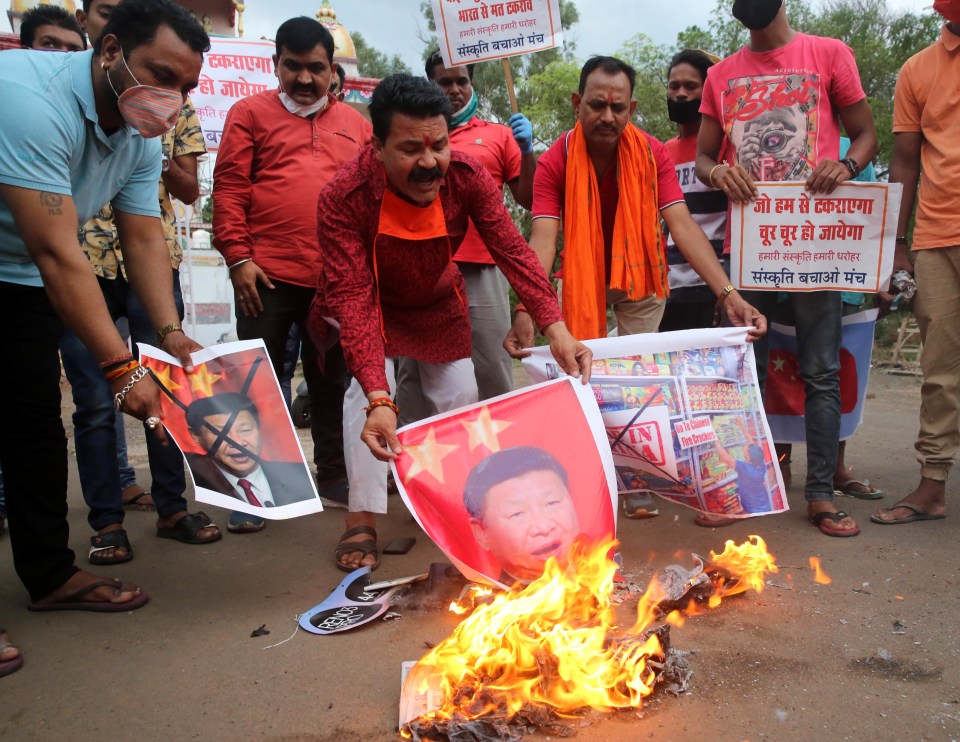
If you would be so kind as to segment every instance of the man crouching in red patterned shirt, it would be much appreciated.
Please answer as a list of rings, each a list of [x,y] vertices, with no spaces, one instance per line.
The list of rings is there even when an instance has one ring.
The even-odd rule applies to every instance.
[[[373,141],[343,167],[320,194],[318,202],[318,237],[324,259],[310,321],[310,330],[320,343],[336,325],[352,380],[344,401],[345,458],[350,486],[346,531],[335,551],[336,565],[344,571],[379,565],[375,527],[375,514],[387,512],[387,462],[403,453],[396,435],[398,410],[392,399],[395,393],[393,359],[404,356],[418,363],[423,395],[439,413],[477,402],[478,394],[471,356],[471,331],[463,279],[453,260],[471,219],[496,262],[549,342],[555,359],[567,373],[588,382],[592,353],[566,329],[555,294],[534,253],[517,231],[503,203],[502,194],[478,160],[450,148],[448,129],[452,105],[436,83],[403,74],[385,78],[376,88],[369,107],[373,128]],[[515,358],[523,353],[515,337],[509,335],[504,345]]]

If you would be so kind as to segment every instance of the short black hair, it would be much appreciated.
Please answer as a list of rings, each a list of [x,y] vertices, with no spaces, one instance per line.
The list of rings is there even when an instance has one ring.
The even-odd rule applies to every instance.
[[[581,70],[578,92],[581,96],[585,90],[586,81],[589,75],[598,69],[610,75],[624,74],[628,77],[630,85],[630,95],[633,95],[636,79],[636,70],[628,64],[615,57],[609,56],[593,56],[587,60]]]
[[[509,480],[537,471],[552,471],[561,479],[565,487],[569,487],[569,475],[561,463],[548,451],[536,446],[514,446],[491,454],[475,465],[468,475],[464,488],[464,504],[471,518],[482,522],[485,514],[486,496],[489,490]]]
[[[74,16],[60,6],[45,4],[40,4],[24,13],[22,17],[19,31],[21,46],[32,49],[37,29],[41,26],[46,25],[56,26],[77,33],[81,40],[82,47],[86,49],[86,37]]]
[[[344,88],[346,75],[342,64],[338,64],[336,69],[336,73],[339,81],[339,86],[337,92],[341,92]]]
[[[210,49],[210,39],[200,24],[186,9],[170,0],[124,0],[111,12],[110,17],[100,36],[93,44],[95,54],[100,54],[103,40],[108,35],[114,35],[119,41],[125,57],[129,57],[130,53],[139,46],[152,41],[161,25],[169,26],[194,52],[202,54]]]
[[[422,77],[416,77],[406,74],[395,74],[382,79],[374,91],[368,109],[374,133],[381,143],[385,142],[391,129],[393,113],[399,113],[420,118],[426,118],[442,115],[449,126],[452,110],[449,100],[437,84]]]
[[[284,49],[293,54],[301,55],[311,51],[320,44],[327,53],[328,62],[333,62],[335,45],[333,38],[329,30],[316,20],[305,16],[297,16],[286,21],[277,29],[276,40],[276,51],[278,58]]]
[[[204,419],[212,415],[229,415],[246,411],[250,413],[259,426],[259,413],[257,407],[250,398],[243,394],[236,392],[226,392],[198,399],[190,403],[185,413],[186,421],[189,429],[196,433],[200,433],[204,428]]]
[[[438,49],[430,54],[426,60],[425,65],[425,71],[427,79],[434,80],[434,70],[436,66],[444,64],[440,50]],[[473,80],[474,69],[477,64],[467,64],[466,67],[468,76],[471,81]]]
[[[673,56],[669,63],[667,70],[668,78],[673,68],[681,64],[687,64],[695,68],[700,74],[702,82],[705,82],[708,69],[714,65],[715,63],[706,53],[698,49],[684,49]]]

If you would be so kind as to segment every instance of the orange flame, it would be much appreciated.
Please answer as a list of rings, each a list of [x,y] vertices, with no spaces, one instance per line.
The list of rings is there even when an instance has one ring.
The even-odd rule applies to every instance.
[[[617,542],[610,540],[591,545],[575,543],[565,565],[552,558],[546,564],[543,575],[528,586],[517,586],[482,603],[444,640],[421,659],[407,680],[415,678],[414,691],[439,690],[442,706],[424,717],[440,723],[457,718],[476,718],[495,712],[513,716],[526,704],[542,705],[562,714],[585,708],[604,710],[639,706],[652,691],[664,652],[657,635],[647,633],[659,619],[658,606],[665,594],[655,579],[638,602],[636,623],[627,631],[618,627],[612,597],[617,566],[609,557]],[[760,537],[750,537],[756,541],[738,547],[728,540],[724,553],[713,558],[726,572],[720,589],[723,596],[763,587],[764,573],[778,570]],[[666,621],[680,627],[686,620],[680,611],[672,611]],[[462,598],[450,606],[469,610]]]
[[[814,581],[818,584],[824,584],[822,585],[830,584],[833,580],[821,569],[821,561],[819,557],[813,556],[809,557],[810,568],[814,571]]]

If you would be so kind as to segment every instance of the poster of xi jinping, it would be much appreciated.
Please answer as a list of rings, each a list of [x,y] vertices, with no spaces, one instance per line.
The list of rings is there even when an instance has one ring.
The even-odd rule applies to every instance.
[[[184,455],[194,484],[198,501],[271,519],[283,519],[321,511],[322,506],[262,339],[217,345],[192,353],[195,371],[187,375],[177,359],[151,346],[140,344],[141,361],[161,388],[163,424]]]
[[[616,535],[616,488],[613,477],[613,462],[601,419],[588,385],[566,378],[523,389],[406,426],[397,432],[404,451],[393,463],[395,479],[405,502],[422,528],[468,579],[502,587],[531,582],[542,574],[545,563],[553,556],[562,562],[575,540],[593,542]]]
[[[606,429],[607,444],[613,455],[619,492],[650,492],[700,511],[738,518],[743,518],[788,510],[782,478],[760,396],[752,344],[747,344],[745,328],[721,328],[627,336],[585,341],[593,352],[593,365],[590,383]],[[523,363],[533,380],[563,377],[547,347],[535,349]]]

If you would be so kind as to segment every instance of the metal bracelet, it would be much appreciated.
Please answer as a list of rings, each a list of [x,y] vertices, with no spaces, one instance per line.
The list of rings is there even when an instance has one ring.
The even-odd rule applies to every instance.
[[[117,411],[122,411],[122,409],[126,394],[130,392],[136,383],[148,375],[148,371],[145,367],[141,366],[134,371],[126,385],[119,392],[114,395],[114,403]]]

